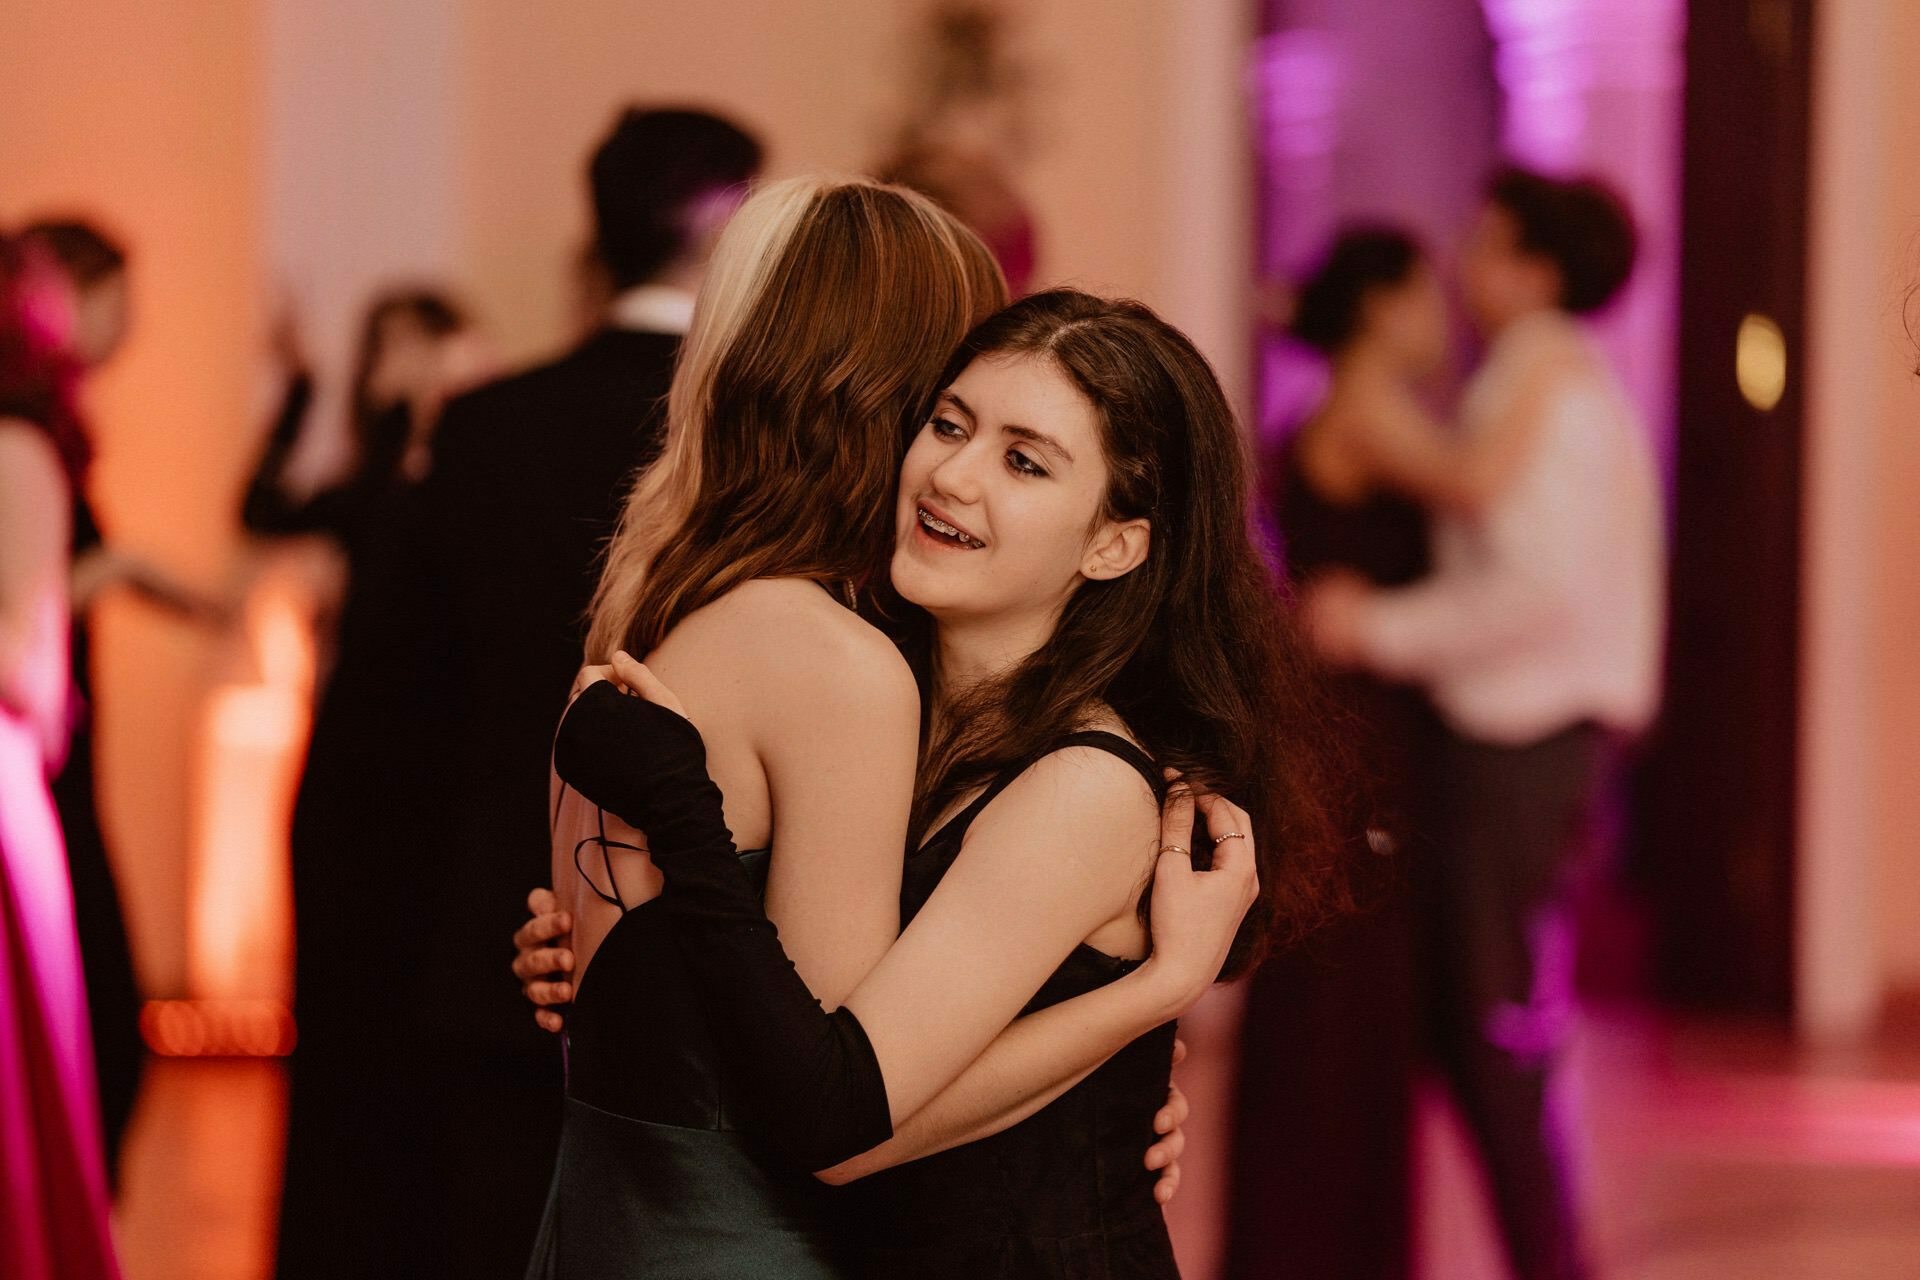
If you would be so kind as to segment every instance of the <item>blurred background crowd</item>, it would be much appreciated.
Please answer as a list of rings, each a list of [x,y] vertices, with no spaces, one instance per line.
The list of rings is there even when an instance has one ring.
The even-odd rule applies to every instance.
[[[505,969],[523,896],[546,876],[545,753],[602,539],[627,477],[655,448],[659,406],[713,239],[750,180],[816,170],[869,173],[925,191],[981,234],[1017,294],[1058,283],[1140,297],[1195,337],[1239,403],[1262,478],[1258,519],[1365,750],[1370,810],[1362,910],[1196,1010],[1180,1080],[1195,1103],[1182,1191],[1168,1213],[1190,1277],[1905,1277],[1920,1266],[1920,786],[1920,392],[1908,304],[1920,280],[1920,91],[1901,55],[1920,48],[1920,8],[1895,0],[939,0],[516,7],[491,0],[197,0],[174,6],[23,0],[0,51],[0,418],[31,418],[59,443],[60,475],[0,493],[0,712],[24,728],[0,744],[0,849],[29,843],[28,790],[48,790],[63,838],[95,1050],[90,1079],[123,1267],[131,1278],[396,1275],[395,1239],[461,1276],[520,1275],[552,1161],[559,1059]],[[27,563],[59,556],[71,654],[34,649]],[[50,492],[72,536],[36,553],[28,498]],[[393,717],[395,683],[429,681],[430,726]]]

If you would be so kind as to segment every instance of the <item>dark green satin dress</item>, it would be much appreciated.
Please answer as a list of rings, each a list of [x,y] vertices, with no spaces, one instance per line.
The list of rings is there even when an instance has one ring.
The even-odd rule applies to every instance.
[[[566,1113],[554,1177],[528,1280],[688,1280],[733,1277],[774,1280],[842,1280],[853,1271],[840,1252],[838,1216],[848,1201],[803,1171],[781,1166],[755,1138],[751,1103],[739,1095],[716,1050],[668,923],[655,902],[633,907],[617,922],[595,954],[568,1015]],[[764,886],[768,854],[743,854]]]

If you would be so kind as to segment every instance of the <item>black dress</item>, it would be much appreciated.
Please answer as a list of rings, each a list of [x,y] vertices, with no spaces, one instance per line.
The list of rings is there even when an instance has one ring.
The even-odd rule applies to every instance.
[[[614,1276],[672,1280],[727,1276],[764,1276],[792,1280],[836,1280],[849,1274],[842,1238],[832,1215],[835,1190],[779,1159],[753,1136],[752,1105],[719,1052],[657,898],[627,909],[600,944],[568,1012],[566,1104],[554,1177],[528,1280],[608,1280]],[[740,855],[763,890],[770,856],[762,849]]]
[[[993,1136],[874,1175],[866,1189],[875,1198],[861,1242],[864,1273],[873,1277],[912,1276],[919,1280],[975,1280],[992,1277],[1073,1280],[1142,1280],[1179,1275],[1162,1211],[1153,1194],[1158,1175],[1144,1168],[1143,1153],[1154,1140],[1152,1118],[1166,1100],[1175,1027],[1171,1022],[1133,1041],[1076,1086],[1026,1120]],[[959,853],[970,824],[1026,767],[1009,769],[907,859],[903,881],[902,928],[924,906]],[[1094,990],[1132,971],[1140,962],[1115,958],[1083,944],[1068,957],[1021,1012],[1029,1014]],[[1108,751],[1134,766],[1159,799],[1165,783],[1141,749],[1113,734],[1092,732],[1070,736],[1055,747],[1087,746]]]
[[[99,814],[92,703],[90,625],[86,617],[76,617],[71,634],[71,674],[75,711],[66,759],[51,788],[65,838],[93,1040],[106,1163],[110,1183],[117,1186],[120,1149],[133,1112],[143,1074],[146,1050],[138,1025],[141,1002],[122,907]],[[71,559],[76,560],[101,546],[103,538],[89,504],[76,483],[72,509]]]
[[[657,453],[677,338],[607,329],[555,361],[467,393],[448,404],[434,434],[431,471],[419,485],[375,485],[320,515],[344,514],[352,583],[341,620],[337,662],[315,725],[294,830],[298,1021],[277,1271],[280,1280],[453,1275],[468,1280],[519,1280],[538,1226],[561,1124],[559,1043],[534,1025],[515,985],[502,979],[501,942],[522,915],[526,887],[547,875],[547,758],[555,715],[580,660],[582,620],[596,579],[597,553],[616,523],[632,473]],[[367,961],[367,938],[381,938],[379,963]]]
[[[654,964],[677,950],[687,961],[645,976],[649,986],[686,983],[714,1040],[697,1040],[699,1055],[717,1050],[742,1087],[730,1096],[742,1130],[765,1136],[765,1148],[740,1139],[740,1150],[776,1152],[795,1170],[827,1167],[879,1143],[890,1133],[885,1085],[866,1035],[847,1008],[825,1013],[797,977],[758,901],[759,883],[736,860],[696,730],[671,712],[597,684],[574,701],[555,741],[555,769],[585,796],[643,828],[667,888],[651,903],[660,924],[628,934],[629,946],[656,948]],[[816,1212],[821,1266],[848,1265],[861,1276],[1027,1280],[1161,1280],[1178,1274],[1151,1174],[1140,1161],[1166,1093],[1175,1028],[1169,1023],[1139,1038],[1039,1113],[993,1137],[880,1173],[839,1191]],[[749,1164],[710,1138],[680,1162],[662,1161],[663,1138],[655,1127],[622,1126],[582,1110],[570,1084],[568,1127],[548,1216],[565,1230],[582,1215],[604,1240],[586,1270],[541,1271],[555,1249],[545,1238],[532,1275],[609,1278],[680,1274],[810,1276],[818,1272],[765,1266],[692,1272],[647,1269],[667,1246],[649,1238],[647,1221],[600,1217],[600,1209],[637,1197],[655,1204],[661,1231],[711,1232],[708,1224],[730,1205],[771,1226],[754,1247],[783,1248],[788,1233],[810,1234],[781,1213],[805,1202],[759,1158]],[[902,916],[909,920],[926,903],[957,856],[971,823],[1033,760],[1008,769],[906,860]],[[1028,1013],[1091,991],[1136,967],[1083,945],[1067,957],[1027,1005]],[[621,1074],[633,1074],[642,1057],[685,1080],[687,1051],[629,1013]],[[1144,752],[1112,734],[1088,733],[1065,738],[1053,749],[1087,745],[1122,757],[1159,797],[1163,783]],[[626,1116],[658,1103],[629,1095]],[[575,1123],[593,1142],[571,1142]],[[595,1001],[589,975],[581,996]]]
[[[1374,856],[1363,855],[1354,872],[1364,909],[1268,960],[1249,980],[1235,1121],[1227,1273],[1234,1280],[1387,1280],[1408,1275],[1411,1100],[1420,1044],[1414,971],[1415,938],[1408,863],[1419,856],[1419,764],[1432,740],[1434,720],[1419,692],[1353,674],[1336,679],[1334,693],[1360,733],[1371,784],[1367,797]],[[1288,574],[1298,585],[1331,568],[1356,572],[1379,587],[1410,584],[1428,571],[1427,519],[1418,504],[1381,492],[1350,504],[1322,496],[1301,466],[1297,438],[1270,460],[1266,489],[1271,514],[1284,536]]]

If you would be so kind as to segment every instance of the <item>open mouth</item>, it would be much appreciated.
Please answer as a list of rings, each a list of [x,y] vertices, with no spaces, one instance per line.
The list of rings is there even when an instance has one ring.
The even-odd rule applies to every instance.
[[[916,513],[922,532],[937,541],[960,549],[979,549],[985,547],[985,543],[964,530],[934,515],[923,507],[916,507]]]

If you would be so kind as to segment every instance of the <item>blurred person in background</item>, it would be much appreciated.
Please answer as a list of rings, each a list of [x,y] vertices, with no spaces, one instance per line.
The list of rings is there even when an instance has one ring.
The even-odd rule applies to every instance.
[[[136,1103],[146,1052],[138,1024],[141,1001],[119,895],[99,814],[94,742],[95,718],[90,642],[93,604],[116,587],[176,617],[203,625],[224,623],[228,608],[187,587],[145,559],[116,547],[103,533],[83,487],[76,484],[73,501],[71,606],[75,620],[71,650],[71,674],[78,699],[66,760],[54,783],[54,793],[66,841],[93,1031],[109,1182],[117,1183],[120,1149]],[[45,219],[28,224],[20,235],[62,273],[74,302],[73,353],[84,376],[89,376],[123,349],[131,319],[127,253],[112,235],[80,219]]]
[[[0,236],[0,1274],[19,1280],[108,1280],[119,1275],[107,1222],[107,1187],[93,1057],[72,890],[49,780],[59,771],[73,720],[69,578],[82,480],[91,453],[74,397],[81,368],[75,337],[77,302],[49,256],[29,241]]]
[[[1381,588],[1350,572],[1325,576],[1306,595],[1309,629],[1330,661],[1426,689],[1444,724],[1428,764],[1431,802],[1422,815],[1432,852],[1416,865],[1429,937],[1423,959],[1439,1061],[1481,1155],[1508,1258],[1521,1280],[1586,1277],[1567,1131],[1551,1093],[1554,1066],[1571,1024],[1574,948],[1568,907],[1584,828],[1614,738],[1645,730],[1657,707],[1663,615],[1663,525],[1659,486],[1645,429],[1605,358],[1577,320],[1612,302],[1631,275],[1637,241],[1628,212],[1604,185],[1508,170],[1496,175],[1461,262],[1466,305],[1490,345],[1462,403],[1463,445],[1473,461],[1470,503],[1433,510],[1433,572],[1414,584]]]
[[[881,167],[881,180],[908,187],[929,197],[979,236],[1002,270],[1010,294],[1016,298],[1028,293],[1037,262],[1037,229],[1031,210],[1007,177],[1003,167],[987,156],[977,156],[929,142],[903,152]]]
[[[1418,689],[1353,671],[1334,683],[1335,694],[1354,723],[1368,774],[1361,820],[1371,849],[1355,859],[1360,911],[1300,946],[1272,956],[1251,978],[1241,1039],[1228,1258],[1229,1276],[1376,1280],[1409,1272],[1411,1102],[1419,1055],[1413,919],[1408,876],[1418,843],[1417,784],[1433,733],[1430,708]],[[1345,229],[1296,295],[1291,334],[1330,361],[1331,387],[1319,410],[1263,468],[1269,513],[1284,537],[1286,571],[1297,591],[1324,573],[1342,571],[1389,589],[1417,582],[1429,572],[1428,506],[1459,502],[1460,454],[1425,407],[1420,393],[1445,364],[1449,349],[1446,303],[1435,270],[1409,234],[1381,225]]]
[[[554,717],[576,668],[599,549],[613,530],[630,477],[658,452],[670,373],[714,240],[762,163],[761,145],[735,124],[703,111],[627,109],[617,119],[589,163],[595,255],[611,296],[597,329],[562,357],[449,402],[433,435],[432,464],[358,570],[377,609],[349,606],[301,793],[294,850],[298,1023],[279,1249],[280,1277],[434,1275],[521,1277],[539,1221],[560,1132],[559,1055],[494,976],[530,885],[545,875],[547,757]],[[360,960],[368,936],[390,939],[387,964],[371,975]]]
[[[275,346],[287,379],[286,391],[242,505],[242,523],[249,532],[268,537],[320,535],[344,557],[344,581],[334,583],[321,609],[323,618],[336,618],[353,581],[355,564],[379,553],[378,539],[393,532],[383,517],[400,490],[422,480],[430,464],[432,435],[446,401],[498,371],[490,340],[464,307],[444,290],[408,286],[376,296],[366,309],[356,349],[348,406],[351,453],[346,475],[305,495],[295,492],[286,473],[306,434],[316,388],[292,318],[284,318],[275,331]],[[331,646],[333,626],[323,626],[324,646]]]

